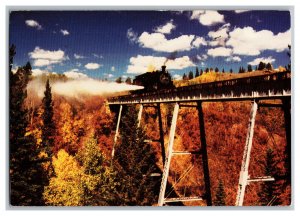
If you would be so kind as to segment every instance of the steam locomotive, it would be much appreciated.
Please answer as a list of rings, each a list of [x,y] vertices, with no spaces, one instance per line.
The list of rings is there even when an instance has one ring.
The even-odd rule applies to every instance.
[[[167,70],[166,72],[166,67],[164,64],[161,68],[161,71],[146,72],[146,73],[136,76],[134,80],[133,79],[133,84],[136,85],[143,86],[144,88],[143,90],[139,90],[139,92],[144,92],[157,91],[163,89],[167,89],[174,88],[174,87],[170,73]]]

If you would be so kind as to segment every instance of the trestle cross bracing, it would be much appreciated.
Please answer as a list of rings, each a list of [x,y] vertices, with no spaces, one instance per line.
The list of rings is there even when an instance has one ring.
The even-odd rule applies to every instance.
[[[135,94],[109,99],[109,104],[113,106],[120,105],[112,155],[112,159],[114,155],[114,150],[119,134],[119,127],[122,111],[122,105],[140,104],[138,115],[138,126],[140,126],[142,117],[143,108],[149,107],[153,107],[157,109],[158,119],[159,123],[160,137],[157,141],[161,143],[162,158],[164,166],[158,204],[160,206],[170,202],[179,202],[202,200],[206,200],[207,205],[212,205],[211,190],[209,171],[208,155],[206,148],[205,129],[202,106],[202,102],[214,102],[251,100],[252,104],[242,162],[236,199],[236,205],[239,206],[243,205],[246,187],[249,183],[265,181],[274,181],[273,176],[267,176],[252,178],[249,175],[249,166],[254,133],[255,117],[259,107],[282,107],[284,112],[287,146],[286,149],[287,158],[286,163],[287,163],[289,183],[290,183],[291,167],[290,159],[291,155],[291,113],[290,109],[291,103],[291,72],[282,72],[274,74],[261,76],[257,78],[238,79],[229,81],[222,81],[178,88],[174,90],[168,90],[149,93],[144,93],[140,95]],[[189,197],[165,198],[166,189],[172,156],[179,155],[190,155],[192,154],[200,154],[202,159],[205,188],[205,195],[197,197]],[[200,134],[201,147],[200,151],[192,152],[181,152],[173,151],[174,140],[176,129],[176,123],[178,116],[181,107],[194,107],[198,109],[198,113]],[[160,107],[161,103],[175,103],[170,131],[169,136],[168,151],[165,155],[164,142],[164,134],[162,126],[161,112]],[[283,104],[278,104],[264,103],[258,104],[258,100],[273,100],[275,99],[281,99]],[[196,105],[191,105],[191,102],[196,102]],[[253,80],[258,82],[253,84]]]

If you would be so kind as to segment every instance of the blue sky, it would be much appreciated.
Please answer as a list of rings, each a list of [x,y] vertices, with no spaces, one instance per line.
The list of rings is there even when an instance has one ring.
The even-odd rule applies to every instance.
[[[260,61],[271,62],[274,67],[283,66],[287,64],[289,60],[286,54],[288,45],[291,41],[291,24],[289,11],[224,11],[199,10],[195,11],[46,11],[16,11],[10,13],[9,36],[9,42],[16,44],[17,52],[15,59],[15,66],[21,66],[30,61],[35,73],[53,72],[64,73],[69,76],[81,78],[87,76],[95,78],[114,80],[120,76],[128,76],[132,77],[148,70],[158,69],[165,61],[168,69],[172,74],[174,78],[181,76],[191,70],[195,72],[195,67],[203,68],[210,67],[237,71],[240,66],[247,67],[248,63],[254,66]]]

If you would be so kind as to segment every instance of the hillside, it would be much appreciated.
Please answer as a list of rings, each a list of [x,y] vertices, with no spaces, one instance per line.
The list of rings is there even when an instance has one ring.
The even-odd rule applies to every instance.
[[[213,72],[215,71],[204,73],[200,76],[192,79],[190,80],[174,80],[174,85],[177,87],[191,85],[197,84],[210,82],[227,80],[240,78],[256,76],[267,74],[275,73],[278,72],[274,70],[272,71],[267,70],[264,70],[260,71],[256,71],[241,73],[234,73],[224,72],[226,73],[218,72]]]
[[[234,205],[236,196],[243,152],[245,142],[251,102],[217,102],[215,103],[204,103],[203,106],[208,153],[212,196],[214,203],[216,199],[218,184],[222,181],[224,188],[226,205]],[[62,149],[76,158],[91,137],[95,138],[101,153],[105,156],[108,167],[111,160],[111,154],[113,146],[117,115],[110,110],[104,97],[99,95],[69,96],[61,95],[53,92],[53,119],[57,133],[55,134],[53,150],[55,157]],[[274,153],[276,174],[276,205],[290,205],[291,199],[291,188],[286,179],[286,173],[285,162],[286,158],[285,151],[286,142],[285,138],[284,117],[282,110],[277,108],[260,108],[256,118],[254,140],[249,171],[250,177],[265,176],[266,154],[270,148]],[[175,156],[172,160],[169,181],[170,186],[166,194],[181,196],[194,196],[204,194],[204,187],[203,172],[201,158],[197,156]],[[199,150],[200,146],[198,115],[197,110],[192,108],[181,108],[178,119],[174,149],[179,151],[183,150]],[[33,134],[37,141],[37,145],[41,144],[42,117],[43,111],[41,104],[41,99],[33,87],[28,93],[26,103],[29,113],[30,123],[27,128],[27,135]],[[154,108],[144,108],[142,119],[142,126],[148,139],[157,140],[159,136],[157,115]],[[260,196],[264,183],[252,183],[247,188],[244,205],[261,205]],[[199,82],[260,74],[268,72],[257,71],[247,74],[233,74],[207,73],[186,83]],[[173,104],[162,104],[162,112],[165,146],[167,152],[168,137],[173,108]],[[161,153],[161,148],[157,142],[149,143],[155,155],[155,160],[152,165],[156,165],[162,171],[163,167]],[[187,205],[206,206],[205,200],[196,202],[184,203]],[[160,185],[160,179],[155,179],[156,187]],[[156,205],[157,198],[155,198],[151,205]],[[43,92],[44,86],[38,89]],[[279,101],[272,101],[273,104]],[[132,164],[133,168],[137,164]],[[118,142],[117,145],[123,144]]]

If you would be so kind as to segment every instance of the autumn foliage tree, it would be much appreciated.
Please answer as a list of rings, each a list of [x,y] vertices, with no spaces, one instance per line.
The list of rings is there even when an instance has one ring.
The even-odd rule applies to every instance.
[[[84,197],[84,191],[82,187],[81,181],[81,177],[83,174],[83,168],[80,167],[78,163],[73,156],[69,155],[65,150],[61,149],[57,154],[57,156],[53,158],[53,162],[52,162],[54,169],[55,176],[50,179],[49,186],[45,187],[44,195],[45,203],[46,205],[61,206],[78,206],[83,205],[82,200],[83,195]]]
[[[115,180],[116,173],[108,166],[107,160],[106,160],[97,144],[96,139],[92,138],[87,141],[79,152],[75,157],[70,155],[64,150],[62,149],[58,152],[57,157],[53,157],[53,163],[55,176],[51,178],[49,186],[45,186],[44,198],[47,205],[62,206],[97,206],[112,205],[114,202],[114,198],[116,193],[115,188],[117,184]]]
[[[56,136],[56,141],[55,146],[54,148],[56,152],[60,150],[60,149],[64,149],[70,154],[75,155],[80,146],[80,140],[81,138],[84,134],[84,120],[75,115],[70,104],[66,102],[64,102],[59,105],[59,110],[60,110],[58,122],[57,126],[58,132],[58,136]]]

